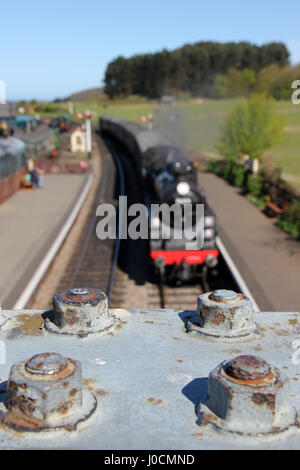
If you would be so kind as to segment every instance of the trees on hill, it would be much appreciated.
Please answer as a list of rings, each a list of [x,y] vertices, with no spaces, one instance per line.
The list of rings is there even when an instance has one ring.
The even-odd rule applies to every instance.
[[[257,46],[246,42],[232,43],[201,42],[191,45],[186,45],[173,51],[166,50],[153,54],[136,55],[130,58],[119,57],[108,64],[105,75],[105,91],[111,97],[135,94],[154,98],[173,91],[187,91],[195,95],[202,95],[213,96],[216,76],[224,76],[230,70],[240,71],[247,70],[246,76],[242,78],[242,82],[253,81],[251,73],[254,77],[263,68],[275,63],[279,68],[288,65],[289,54],[284,43],[271,43],[261,46]]]

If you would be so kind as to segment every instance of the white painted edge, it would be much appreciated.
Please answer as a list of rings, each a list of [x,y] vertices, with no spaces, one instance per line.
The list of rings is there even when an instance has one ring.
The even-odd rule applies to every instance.
[[[31,297],[41,280],[50,265],[65,239],[73,224],[86,198],[92,183],[93,176],[94,175],[90,174],[78,199],[69,216],[49,250],[44,257],[30,280],[20,296],[13,307],[13,310],[20,310],[24,309],[27,303]]]
[[[222,241],[219,236],[216,236],[216,244],[223,256],[225,261],[229,268],[233,276],[241,291],[241,293],[248,297],[252,302],[254,311],[259,312],[261,311],[254,297],[251,292],[247,286],[245,281],[239,271],[228,252]]]

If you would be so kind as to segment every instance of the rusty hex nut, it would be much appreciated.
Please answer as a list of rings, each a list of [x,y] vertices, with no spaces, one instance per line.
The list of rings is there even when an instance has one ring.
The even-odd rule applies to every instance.
[[[47,329],[58,333],[67,334],[75,334],[84,336],[90,333],[101,332],[110,328],[114,322],[113,318],[109,314],[107,295],[99,289],[89,288],[73,288],[57,293],[53,299],[53,315],[50,322],[48,319],[45,323]]]
[[[200,329],[202,333],[210,336],[231,338],[232,337],[247,336],[255,331],[255,324],[253,318],[253,309],[252,302],[242,294],[229,290],[222,289],[199,295],[198,300],[197,312]]]
[[[244,355],[221,363],[210,373],[208,381],[208,391],[207,406],[215,415],[223,421],[223,425],[228,431],[250,434],[269,433],[294,423],[295,413],[288,403],[288,378],[277,369],[272,367],[264,360],[255,356]]]
[[[54,419],[61,419],[66,415],[71,413],[82,406],[82,383],[81,366],[80,362],[62,356],[56,353],[45,353],[38,354],[25,361],[14,364],[11,369],[8,381],[8,410],[20,413],[26,417],[36,419],[45,422],[50,422]]]

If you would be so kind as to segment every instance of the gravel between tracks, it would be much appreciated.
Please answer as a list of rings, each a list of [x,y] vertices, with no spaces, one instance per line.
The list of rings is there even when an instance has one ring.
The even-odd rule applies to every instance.
[[[96,196],[101,181],[102,173],[102,169],[99,146],[95,146],[93,150],[92,166],[93,176],[92,184],[88,195],[68,235],[54,260],[50,266],[35,293],[30,300],[26,308],[37,309],[44,309],[52,307],[52,299],[61,284],[61,276],[72,257],[78,245],[81,234],[86,224]]]

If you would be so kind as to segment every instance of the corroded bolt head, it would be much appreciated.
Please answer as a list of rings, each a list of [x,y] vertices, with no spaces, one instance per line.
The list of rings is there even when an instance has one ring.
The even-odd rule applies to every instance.
[[[271,369],[267,362],[260,358],[255,356],[246,355],[242,355],[233,359],[225,364],[223,368],[227,375],[231,377],[236,378],[242,380],[255,380],[267,377],[270,373]]]
[[[255,326],[253,318],[253,309],[252,302],[241,293],[237,293],[231,290],[220,289],[211,292],[203,294],[198,297],[198,305],[197,310],[199,326],[200,326],[198,333],[219,338],[233,338],[247,336],[255,332]]]
[[[59,373],[60,372],[67,367],[68,364],[66,359],[61,355],[57,353],[44,353],[42,354],[37,354],[32,357],[25,363],[25,367],[26,371],[32,374],[50,375]]]
[[[48,422],[52,419],[62,419],[69,414],[80,408],[82,404],[82,386],[81,365],[79,361],[64,357],[59,353],[46,353],[38,354],[25,361],[14,364],[11,369],[8,381],[8,405],[9,409],[19,413],[26,417],[36,419],[42,422]]]
[[[71,288],[73,289],[68,289],[64,291],[57,293],[54,298],[58,302],[62,302],[71,305],[75,305],[79,306],[84,305],[95,305],[100,302],[104,302],[107,298],[105,293],[99,289],[85,288]]]
[[[84,288],[72,288],[74,289],[70,289],[70,297],[73,296],[85,296],[89,294],[90,293],[88,289]],[[80,300],[83,301],[84,299],[84,298]]]
[[[84,336],[90,333],[105,331],[113,325],[113,320],[109,314],[107,297],[105,293],[99,289],[91,288],[73,288],[62,291],[56,294],[53,299],[53,309],[52,324],[47,319],[45,323],[47,329],[53,332],[64,334],[76,334]]]
[[[248,355],[242,355],[221,363],[209,374],[208,383],[207,406],[219,420],[217,425],[228,431],[250,434],[269,433],[285,429],[290,425],[295,423],[296,411],[290,404],[288,400],[288,378],[275,367],[270,366],[265,360],[259,357]]]
[[[237,299],[238,298],[238,294],[235,292],[231,290],[220,289],[218,290],[212,291],[209,295],[209,299],[212,300],[220,302],[232,301]]]

